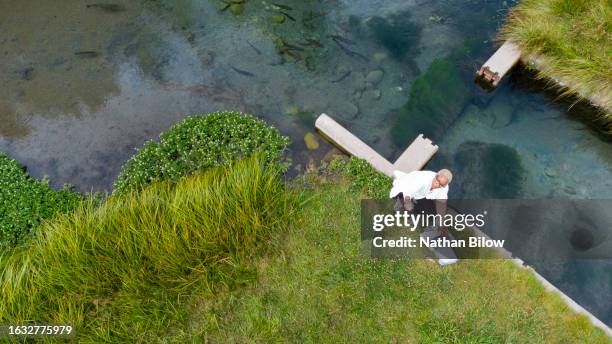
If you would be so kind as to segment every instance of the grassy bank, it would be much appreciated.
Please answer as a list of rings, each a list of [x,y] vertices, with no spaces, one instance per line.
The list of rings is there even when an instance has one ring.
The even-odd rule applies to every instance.
[[[541,78],[553,78],[564,83],[566,93],[573,93],[590,100],[605,111],[606,123],[612,123],[612,49],[610,42],[612,31],[612,3],[607,0],[523,0],[511,10],[506,23],[501,32],[501,38],[515,41],[535,64]],[[612,127],[607,126],[611,132]]]
[[[326,176],[306,183],[312,187],[309,193],[313,199],[304,209],[302,218],[279,243],[280,251],[257,262],[258,277],[256,284],[233,292],[228,291],[218,294],[215,300],[207,300],[197,304],[195,318],[200,319],[198,327],[214,342],[343,342],[347,340],[363,342],[451,343],[608,343],[612,341],[599,330],[594,328],[587,319],[571,312],[558,297],[544,291],[531,274],[504,260],[463,261],[443,268],[424,260],[371,260],[360,256],[359,199],[351,182]]]
[[[252,158],[180,179],[176,183],[158,182],[139,192],[113,196],[97,207],[86,204],[76,212],[45,223],[31,245],[6,252],[0,257],[0,290],[4,298],[0,306],[0,323],[14,323],[24,321],[75,323],[79,342],[282,342],[335,342],[342,341],[475,343],[530,342],[611,342],[602,332],[592,326],[587,319],[571,312],[557,296],[545,292],[530,274],[505,261],[465,261],[443,268],[424,260],[373,260],[360,256],[359,201],[361,197],[382,196],[381,189],[388,187],[389,179],[374,172],[364,161],[336,162],[320,173],[305,175],[284,185],[277,166]]]
[[[87,201],[75,212],[44,224],[39,233],[28,245],[4,252],[0,258],[0,291],[3,298],[0,304],[0,323],[20,323],[33,320],[45,323],[70,323],[75,325],[80,340],[86,342],[145,342],[170,334],[178,335],[186,330],[185,319],[188,313],[184,303],[192,295],[209,295],[219,286],[235,287],[253,278],[254,268],[250,262],[263,250],[272,234],[282,230],[293,214],[296,198],[284,189],[278,166],[265,163],[259,156],[237,162],[233,167],[218,168],[180,180],[175,184],[168,182],[156,183],[141,192],[112,197],[99,206]]]

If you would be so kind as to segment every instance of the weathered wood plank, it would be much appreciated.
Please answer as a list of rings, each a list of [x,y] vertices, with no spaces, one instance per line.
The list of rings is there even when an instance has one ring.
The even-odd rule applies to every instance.
[[[314,126],[330,141],[336,145],[340,149],[349,154],[365,160],[373,166],[377,170],[391,177],[394,168],[392,164],[365,143],[339,124],[326,114],[321,114],[317,119]]]
[[[430,139],[424,138],[422,134],[419,135],[398,158],[393,165],[394,169],[404,172],[411,172],[417,170],[421,170],[425,165],[433,156],[438,150],[438,146],[433,144]]]
[[[492,87],[497,87],[500,81],[521,58],[521,50],[517,45],[509,41],[506,41],[483,65],[477,72],[477,79],[489,84]]]

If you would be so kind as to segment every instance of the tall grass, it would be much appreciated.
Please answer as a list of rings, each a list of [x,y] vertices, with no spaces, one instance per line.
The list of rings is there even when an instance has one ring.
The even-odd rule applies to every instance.
[[[501,32],[501,38],[505,40],[509,39],[519,44],[528,57],[534,60],[539,71],[539,77],[544,79],[553,78],[558,79],[564,83],[563,94],[577,94],[582,97],[590,99],[594,104],[599,106],[606,112],[604,116],[607,123],[607,132],[612,133],[612,95],[612,43],[612,3],[608,0],[522,0],[510,13],[506,23]]]
[[[3,297],[0,307],[0,323],[17,323],[27,321],[65,323],[75,323],[84,341],[148,340],[168,332],[171,324],[183,321],[186,310],[180,306],[181,300],[196,292],[207,293],[219,284],[231,285],[255,276],[250,261],[266,243],[273,232],[282,230],[291,219],[296,202],[295,194],[284,189],[278,166],[263,163],[259,155],[239,161],[232,166],[215,168],[205,173],[182,179],[177,184],[157,183],[141,192],[111,197],[101,206],[95,207],[93,202],[86,203],[76,212],[46,224],[30,245],[5,252],[0,259],[0,291]]]

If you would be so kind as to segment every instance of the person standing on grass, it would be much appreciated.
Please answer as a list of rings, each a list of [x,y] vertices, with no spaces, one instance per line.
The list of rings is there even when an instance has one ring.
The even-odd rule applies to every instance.
[[[439,214],[444,216],[446,212],[446,201],[448,198],[449,185],[452,180],[453,174],[447,169],[443,169],[437,172],[429,171],[415,171],[408,173],[395,170],[393,173],[394,177],[393,185],[390,191],[389,197],[396,200],[394,208],[397,211],[405,211],[428,214]],[[439,228],[442,235],[444,235],[448,232],[440,224]]]

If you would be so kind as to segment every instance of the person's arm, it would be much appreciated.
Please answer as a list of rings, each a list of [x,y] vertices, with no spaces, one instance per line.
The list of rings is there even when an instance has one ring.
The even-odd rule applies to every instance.
[[[447,210],[447,200],[448,186],[443,189],[445,190],[440,192],[439,198],[435,200],[436,209],[436,213],[440,215],[443,219],[446,214]],[[438,229],[439,229],[439,234],[444,235],[448,234],[448,229],[441,223]]]

